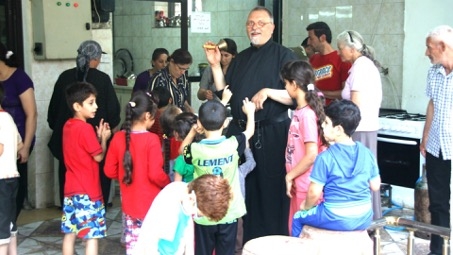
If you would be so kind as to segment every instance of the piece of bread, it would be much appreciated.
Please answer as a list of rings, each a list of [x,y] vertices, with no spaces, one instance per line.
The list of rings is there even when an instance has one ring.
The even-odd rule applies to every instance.
[[[204,43],[203,48],[210,50],[214,50],[216,47],[216,45],[206,44],[205,45]]]

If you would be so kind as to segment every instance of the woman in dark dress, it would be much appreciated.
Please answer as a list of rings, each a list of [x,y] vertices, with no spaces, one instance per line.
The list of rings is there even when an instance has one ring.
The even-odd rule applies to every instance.
[[[24,147],[18,151],[18,158],[17,165],[20,176],[19,181],[19,187],[16,204],[16,215],[19,215],[26,199],[28,200],[28,167],[27,163],[35,141],[35,134],[37,126],[37,110],[34,91],[34,86],[32,81],[28,75],[21,69],[17,65],[14,53],[6,49],[5,45],[0,43],[0,81],[4,89],[5,97],[2,103],[3,109],[9,113],[13,118],[24,143]]]

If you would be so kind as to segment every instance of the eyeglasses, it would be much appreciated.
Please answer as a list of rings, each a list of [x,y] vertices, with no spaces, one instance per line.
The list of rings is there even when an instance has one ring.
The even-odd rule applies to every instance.
[[[259,20],[261,21],[256,22],[256,23],[253,21],[248,21],[246,22],[246,26],[250,28],[254,27],[255,25],[259,28],[261,28],[266,25],[271,23],[273,22],[266,22]]]
[[[353,37],[352,36],[350,32],[351,31],[346,32],[348,33],[351,43],[354,43]]]
[[[184,71],[184,72],[189,70],[190,66],[186,68],[183,67],[175,63],[175,64],[180,71]]]

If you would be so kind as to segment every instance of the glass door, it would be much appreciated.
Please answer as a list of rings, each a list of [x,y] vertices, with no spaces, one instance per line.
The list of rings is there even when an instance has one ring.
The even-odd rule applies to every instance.
[[[7,48],[15,53],[20,66],[23,66],[23,37],[22,24],[21,5],[21,1],[13,0],[0,0],[0,40]]]

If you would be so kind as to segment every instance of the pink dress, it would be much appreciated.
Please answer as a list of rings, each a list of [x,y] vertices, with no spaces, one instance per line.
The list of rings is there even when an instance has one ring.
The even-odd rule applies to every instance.
[[[294,111],[292,120],[290,125],[285,156],[286,162],[286,171],[289,172],[299,163],[306,154],[305,147],[305,142],[314,142],[318,144],[318,152],[325,150],[324,146],[321,146],[320,138],[318,132],[317,117],[314,111],[308,106]],[[306,172],[294,179],[295,193],[290,201],[289,220],[289,230],[291,230],[293,215],[299,210],[301,202],[305,200],[310,182],[309,178],[312,168],[311,166]]]

